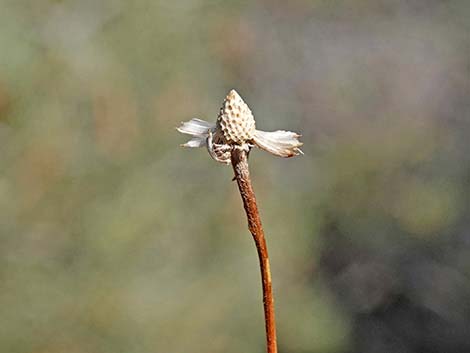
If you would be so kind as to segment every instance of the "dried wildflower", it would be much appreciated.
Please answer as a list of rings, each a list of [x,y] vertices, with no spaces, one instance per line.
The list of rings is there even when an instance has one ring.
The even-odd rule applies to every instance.
[[[266,242],[252,185],[248,165],[248,154],[251,148],[256,146],[275,155],[283,157],[290,157],[303,153],[300,149],[301,143],[298,139],[301,135],[288,131],[265,132],[256,129],[255,121],[252,112],[235,90],[231,90],[225,99],[215,125],[199,119],[194,119],[184,123],[178,128],[179,132],[192,135],[192,139],[182,146],[187,147],[206,147],[214,160],[226,164],[232,164],[235,176],[246,213],[248,222],[248,227],[254,239],[259,258],[263,293],[263,303],[265,318],[266,340],[267,353],[277,353],[277,344],[273,294],[269,259]]]
[[[254,117],[249,107],[235,90],[231,90],[226,97],[219,113],[216,123],[216,125],[199,119],[193,119],[182,124],[178,129],[179,132],[192,135],[192,139],[181,146],[188,147],[206,147],[212,158],[219,162],[226,164],[230,164],[231,153],[234,148],[242,149],[248,151],[255,146],[280,157],[290,157],[302,154],[300,147],[302,144],[299,140],[300,135],[293,132],[280,130],[272,132],[267,132],[256,129]]]

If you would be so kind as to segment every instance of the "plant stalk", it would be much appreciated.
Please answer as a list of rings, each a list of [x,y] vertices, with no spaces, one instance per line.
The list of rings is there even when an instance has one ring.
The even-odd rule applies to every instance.
[[[259,259],[262,280],[263,300],[267,347],[267,353],[277,353],[277,343],[273,293],[268,252],[265,237],[260,218],[255,196],[250,177],[248,162],[248,154],[245,150],[234,148],[230,157],[238,186],[246,213],[248,221],[248,227],[254,239]]]

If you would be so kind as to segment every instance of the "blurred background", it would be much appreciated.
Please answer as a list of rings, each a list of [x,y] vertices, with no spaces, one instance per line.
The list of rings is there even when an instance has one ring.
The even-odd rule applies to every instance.
[[[463,0],[236,1],[198,0],[164,1],[85,0],[0,0],[0,352],[14,353],[264,352],[264,333],[258,260],[230,168],[214,162],[204,149],[186,150],[178,146],[188,140],[174,128],[194,116],[214,122],[226,92],[235,87],[252,109],[262,130],[286,129],[303,133],[305,156],[284,160],[256,150],[251,155],[251,169],[271,257],[277,311],[279,348],[281,353],[449,353],[470,351],[470,125],[470,2]]]

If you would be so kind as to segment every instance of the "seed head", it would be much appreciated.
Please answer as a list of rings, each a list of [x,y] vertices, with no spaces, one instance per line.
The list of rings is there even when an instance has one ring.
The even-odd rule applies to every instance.
[[[226,97],[218,115],[216,126],[216,129],[221,131],[227,144],[233,144],[242,145],[253,139],[256,130],[254,117],[250,109],[240,96],[235,90],[231,90]]]
[[[181,146],[186,147],[206,147],[211,157],[217,161],[226,164],[230,164],[232,152],[236,149],[241,149],[248,151],[255,146],[277,156],[289,158],[303,153],[300,149],[303,143],[299,141],[300,135],[294,132],[281,130],[270,132],[262,131],[256,129],[254,117],[250,109],[235,90],[231,90],[226,97],[219,113],[216,123],[212,124],[202,120],[195,118],[183,123],[177,130],[182,133],[191,135],[192,139]]]

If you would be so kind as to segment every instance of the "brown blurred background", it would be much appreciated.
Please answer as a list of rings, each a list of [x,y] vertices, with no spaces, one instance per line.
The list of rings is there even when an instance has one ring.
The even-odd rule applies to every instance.
[[[250,105],[262,130],[287,129],[303,133],[305,156],[284,160],[256,150],[251,156],[251,169],[269,245],[276,299],[280,353],[470,353],[470,154],[470,2],[465,0],[293,0],[289,1],[145,0],[0,0],[0,351],[7,353],[121,353],[264,352],[264,332],[257,258],[230,168],[215,163],[204,150],[185,150],[178,147],[187,138],[174,131],[181,121],[196,117],[214,121],[225,94],[234,87]]]

